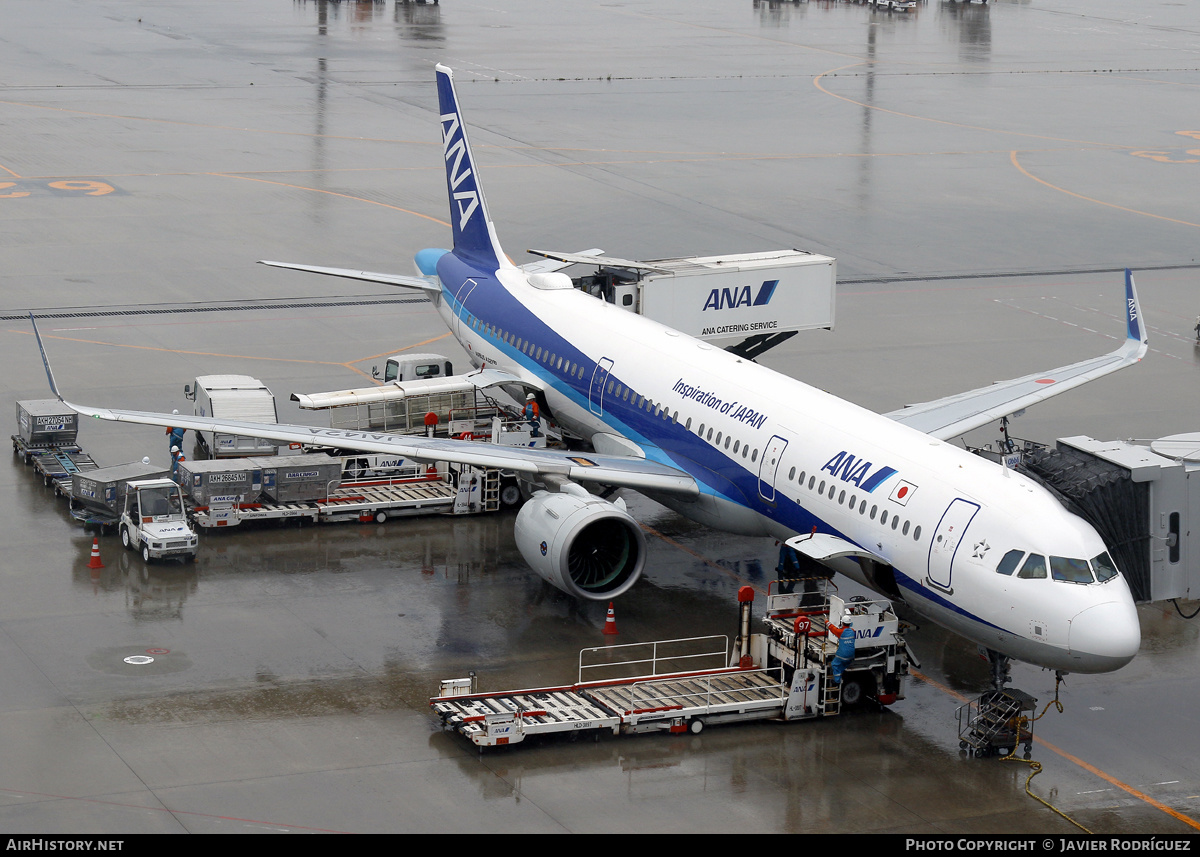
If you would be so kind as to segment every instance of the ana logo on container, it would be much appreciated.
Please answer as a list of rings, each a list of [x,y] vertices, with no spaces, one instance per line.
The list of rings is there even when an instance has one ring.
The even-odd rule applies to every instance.
[[[712,289],[703,307],[703,311],[735,309],[740,307],[757,306],[764,306],[769,303],[778,284],[779,280],[771,280],[762,282],[757,293],[752,296],[751,287]]]

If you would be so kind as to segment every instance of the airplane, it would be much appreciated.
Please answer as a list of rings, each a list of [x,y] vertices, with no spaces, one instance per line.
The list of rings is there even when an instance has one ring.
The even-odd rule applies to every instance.
[[[734,354],[581,292],[561,270],[572,260],[609,260],[597,249],[518,267],[501,250],[465,129],[450,69],[439,64],[435,70],[454,248],[421,250],[415,257],[418,277],[276,262],[263,264],[418,289],[429,297],[476,367],[518,392],[535,391],[542,413],[589,446],[587,451],[509,447],[479,442],[289,425],[273,425],[65,404],[82,415],[113,421],[199,429],[509,470],[537,488],[515,518],[515,539],[525,560],[544,580],[579,599],[608,600],[626,591],[641,576],[647,552],[644,534],[621,500],[598,495],[616,488],[634,489],[707,526],[738,534],[782,540],[827,572],[839,572],[979,645],[1006,667],[1009,657],[1060,672],[1096,673],[1119,669],[1137,654],[1141,633],[1131,592],[1097,531],[1034,480],[946,441],[1142,359],[1148,347],[1132,274],[1126,270],[1124,342],[1109,354],[884,414],[875,413]],[[62,400],[39,334],[38,341],[51,390]]]

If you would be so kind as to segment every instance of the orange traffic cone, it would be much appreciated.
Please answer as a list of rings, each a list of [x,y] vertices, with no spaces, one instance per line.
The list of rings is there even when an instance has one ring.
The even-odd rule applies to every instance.
[[[94,537],[90,560],[88,566],[91,569],[103,568],[105,567],[101,560],[98,542],[98,538]]]
[[[617,635],[618,633],[615,622],[615,616],[612,602],[609,602],[605,623],[602,632],[605,635]]]

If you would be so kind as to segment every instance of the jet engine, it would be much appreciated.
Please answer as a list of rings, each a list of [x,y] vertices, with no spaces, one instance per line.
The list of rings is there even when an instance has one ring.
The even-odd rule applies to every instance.
[[[516,544],[527,563],[544,579],[559,589],[575,597],[591,600],[607,600],[623,593],[640,577],[645,562],[646,544],[642,530],[627,512],[623,501],[610,502],[590,494],[579,485],[568,482],[560,493],[538,492],[520,508],[515,525]]]

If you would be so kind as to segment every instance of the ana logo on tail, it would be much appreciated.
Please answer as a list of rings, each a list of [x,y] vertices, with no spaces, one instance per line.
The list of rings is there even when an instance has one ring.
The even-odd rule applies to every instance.
[[[470,160],[466,158],[466,144],[458,113],[450,113],[441,115],[444,157],[448,165],[447,174],[454,202],[458,210],[459,220],[458,229],[463,229],[479,206],[479,194],[473,180],[467,189],[459,192],[458,187],[471,176]]]

